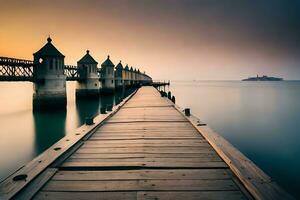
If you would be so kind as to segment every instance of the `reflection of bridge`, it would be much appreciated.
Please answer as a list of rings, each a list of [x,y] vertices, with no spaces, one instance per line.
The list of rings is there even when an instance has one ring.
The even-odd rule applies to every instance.
[[[33,54],[33,60],[34,61],[14,58],[0,57],[0,81],[29,81],[34,83],[34,88],[33,101],[34,107],[47,107],[66,106],[66,81],[78,81],[78,85],[76,89],[76,97],[85,97],[98,96],[100,92],[113,92],[118,89],[122,89],[130,87],[137,87],[143,85],[152,85],[156,86],[167,85],[170,83],[153,83],[152,78],[145,73],[140,72],[140,70],[126,65],[124,68],[120,61],[115,68],[115,66],[108,55],[106,60],[101,64],[101,68],[97,67],[98,63],[91,55],[88,49],[85,55],[78,61],[76,66],[68,65],[63,64],[65,56],[52,44],[52,39],[49,37],[46,44],[38,51]]]

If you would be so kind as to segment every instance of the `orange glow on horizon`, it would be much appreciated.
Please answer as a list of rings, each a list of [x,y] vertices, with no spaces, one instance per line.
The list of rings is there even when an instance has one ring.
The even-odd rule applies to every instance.
[[[262,74],[285,76],[296,74],[300,69],[293,67],[288,69],[281,66],[295,65],[298,61],[291,57],[282,55],[280,51],[273,48],[266,49],[264,44],[253,41],[247,41],[237,35],[232,35],[232,30],[227,30],[221,22],[215,24],[207,23],[203,17],[194,22],[180,12],[169,10],[162,12],[153,3],[139,11],[134,5],[122,3],[118,1],[92,1],[72,3],[68,0],[60,2],[56,1],[51,2],[30,0],[25,2],[17,2],[13,1],[5,4],[0,10],[0,21],[2,25],[0,32],[0,56],[32,59],[32,54],[42,47],[45,43],[49,34],[52,38],[54,45],[66,56],[65,63],[75,65],[80,58],[85,54],[86,49],[90,50],[94,58],[101,64],[109,53],[115,65],[121,60],[125,64],[138,68],[146,72],[155,79],[170,79],[183,80],[188,79],[211,80],[241,79],[251,75]],[[178,13],[174,17],[173,12]]]

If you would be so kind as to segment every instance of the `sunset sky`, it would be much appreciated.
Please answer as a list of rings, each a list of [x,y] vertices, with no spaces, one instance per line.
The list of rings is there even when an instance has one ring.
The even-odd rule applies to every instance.
[[[52,38],[54,45],[66,56],[65,63],[75,65],[88,48],[98,62],[102,63],[108,54],[116,65],[121,59],[123,64],[127,63],[131,66],[137,67],[146,72],[155,79],[188,80],[237,80],[258,74],[263,75],[279,76],[288,79],[300,79],[300,0],[161,0],[53,0],[49,1],[43,0],[0,0],[0,56],[33,59],[32,54],[38,50],[46,41],[49,34]]]

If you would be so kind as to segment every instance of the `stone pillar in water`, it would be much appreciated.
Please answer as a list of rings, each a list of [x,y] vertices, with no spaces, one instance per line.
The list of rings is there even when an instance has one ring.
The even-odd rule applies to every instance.
[[[130,67],[129,75],[130,79],[129,77],[130,83],[131,88],[134,84],[134,76],[133,78],[134,74],[133,67]]]
[[[125,86],[127,89],[130,85],[130,71],[128,65],[126,65],[124,69],[125,79],[124,80]]]
[[[124,85],[123,74],[123,67],[121,63],[121,60],[116,67],[115,74],[115,87],[118,91],[119,90],[123,89]]]
[[[99,97],[101,84],[100,83],[98,74],[97,70],[97,64],[98,64],[90,54],[88,49],[85,54],[77,63],[78,69],[79,79],[76,91],[76,97],[78,98],[93,97]]]
[[[133,72],[133,79],[134,85],[136,88],[137,84],[137,72],[136,67]]]
[[[115,89],[115,85],[114,78],[115,80],[114,71],[114,65],[110,59],[110,56],[108,56],[106,60],[101,64],[101,77],[102,85],[101,92],[106,93],[113,93]]]
[[[66,108],[67,97],[66,94],[66,78],[64,72],[64,60],[65,56],[56,49],[52,43],[52,38],[48,37],[47,42],[40,50],[33,54],[34,58],[34,84],[33,105],[33,109],[35,110],[58,108]]]
[[[140,87],[141,84],[141,74],[139,68],[137,71],[137,82]]]

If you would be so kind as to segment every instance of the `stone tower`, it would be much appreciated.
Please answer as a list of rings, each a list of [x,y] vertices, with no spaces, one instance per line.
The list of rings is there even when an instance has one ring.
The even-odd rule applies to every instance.
[[[123,67],[121,63],[121,60],[116,67],[115,74],[115,85],[116,89],[122,89],[124,84],[123,77]]]
[[[100,83],[97,70],[97,66],[98,62],[91,56],[89,50],[87,50],[85,55],[77,62],[79,78],[80,78],[78,82],[78,86],[76,90],[76,97],[80,98],[83,97],[99,97],[100,91]]]
[[[130,67],[130,72],[129,70],[130,77],[129,75],[130,79],[130,86],[133,86],[134,84],[134,74],[133,67]]]
[[[102,85],[101,92],[106,93],[110,93],[114,92],[115,88],[114,77],[114,65],[110,59],[110,56],[108,56],[106,60],[101,64],[101,75]]]
[[[64,60],[65,56],[56,49],[52,42],[52,38],[48,37],[47,42],[40,50],[33,54],[34,60],[34,83],[33,106],[34,110],[37,109],[58,108],[66,108],[67,97],[66,94],[66,78],[64,74]]]
[[[130,85],[130,73],[128,65],[126,65],[124,69],[125,74],[125,78],[126,77],[124,81],[125,85],[125,87],[129,87]]]

